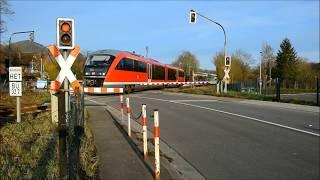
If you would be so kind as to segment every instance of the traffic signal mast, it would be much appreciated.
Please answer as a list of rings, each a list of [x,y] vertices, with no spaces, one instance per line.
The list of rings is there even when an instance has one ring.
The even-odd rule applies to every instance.
[[[224,36],[224,55],[226,58],[227,54],[227,41],[226,32],[223,26],[219,23],[203,15],[198,12],[194,11],[196,10],[191,9],[190,12],[190,22],[191,24],[195,24],[196,22],[196,16],[198,15],[217,25],[223,30]],[[228,73],[229,73],[231,65],[231,57],[229,56],[230,57],[230,61],[229,65],[230,66],[225,66],[225,77],[229,77]],[[228,80],[225,82],[224,92],[227,93],[227,88]],[[219,93],[218,87],[217,89],[217,93]],[[223,78],[225,79],[230,79],[228,78]],[[225,64],[226,65],[226,61]]]

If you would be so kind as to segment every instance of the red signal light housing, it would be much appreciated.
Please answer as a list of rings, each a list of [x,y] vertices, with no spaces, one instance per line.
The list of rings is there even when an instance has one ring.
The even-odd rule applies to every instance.
[[[57,18],[57,43],[58,49],[74,49],[74,41],[75,37],[74,30],[74,19],[68,18]]]

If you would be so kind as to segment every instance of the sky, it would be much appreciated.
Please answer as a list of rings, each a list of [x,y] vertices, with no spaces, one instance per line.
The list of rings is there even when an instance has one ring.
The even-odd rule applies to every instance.
[[[262,44],[267,43],[273,47],[275,54],[278,50],[281,42],[286,37],[290,39],[299,56],[307,58],[312,62],[319,62],[319,1],[291,1],[287,0],[281,1],[165,1],[89,1],[82,0],[74,1],[13,1],[8,0],[11,9],[16,14],[0,17],[6,21],[7,31],[1,35],[1,43],[7,43],[11,33],[19,31],[35,30],[35,42],[47,45],[56,44],[56,17],[69,17],[75,19],[76,44],[80,45],[83,52],[105,49],[114,49],[132,51],[144,55],[146,46],[149,46],[149,57],[170,65],[183,51],[189,51],[195,55],[200,62],[200,67],[206,69],[216,69],[211,61],[218,52],[223,50],[224,40],[223,31],[216,25],[203,18],[198,16],[196,24],[189,24],[189,11],[192,9],[218,22],[224,26],[227,36],[227,54],[230,55],[240,49],[251,54],[254,60],[250,66],[255,66],[259,61]],[[28,35],[13,36],[12,42],[28,39]]]

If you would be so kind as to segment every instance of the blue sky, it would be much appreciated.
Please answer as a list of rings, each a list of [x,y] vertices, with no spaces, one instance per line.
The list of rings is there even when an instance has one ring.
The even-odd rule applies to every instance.
[[[240,49],[251,54],[257,64],[262,43],[267,42],[277,51],[282,40],[287,36],[291,41],[299,56],[305,57],[314,62],[319,62],[319,1],[197,1],[83,1],[9,1],[10,7],[16,14],[8,17],[3,17],[7,22],[7,32],[1,35],[1,41],[6,42],[12,32],[28,30],[35,30],[35,41],[47,45],[55,43],[55,22],[57,17],[71,17],[75,19],[76,29],[76,42],[84,50],[92,51],[102,49],[116,49],[134,51],[140,54],[145,54],[145,46],[149,46],[149,56],[162,62],[169,64],[179,56],[185,50],[192,51],[200,61],[200,67],[213,70],[212,58],[216,53],[223,50],[223,33],[219,27],[199,17],[195,25],[189,24],[189,10],[193,9],[222,24],[226,28],[228,43],[228,54],[232,54],[235,50]],[[27,39],[27,34],[14,37],[13,41]]]

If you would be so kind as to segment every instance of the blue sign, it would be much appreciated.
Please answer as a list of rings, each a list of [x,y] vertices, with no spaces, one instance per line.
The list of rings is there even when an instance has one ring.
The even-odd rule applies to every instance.
[[[46,89],[47,87],[47,81],[43,80],[37,80],[36,87],[38,89]]]

